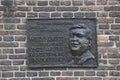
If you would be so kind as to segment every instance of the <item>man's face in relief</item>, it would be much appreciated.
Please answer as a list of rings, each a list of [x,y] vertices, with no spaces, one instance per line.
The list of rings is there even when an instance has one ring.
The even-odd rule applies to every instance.
[[[86,37],[87,33],[86,35],[86,29],[74,28],[76,29],[71,29],[70,32],[70,47],[72,51],[79,51],[80,53],[80,54],[87,50],[89,46],[89,41]]]

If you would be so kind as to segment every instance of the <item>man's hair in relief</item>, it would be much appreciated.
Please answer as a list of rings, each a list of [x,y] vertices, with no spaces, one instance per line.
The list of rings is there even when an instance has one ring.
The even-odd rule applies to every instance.
[[[85,37],[89,39],[90,41],[92,38],[92,32],[86,25],[82,24],[76,24],[78,25],[74,25],[69,29],[70,31],[74,29],[85,29]]]

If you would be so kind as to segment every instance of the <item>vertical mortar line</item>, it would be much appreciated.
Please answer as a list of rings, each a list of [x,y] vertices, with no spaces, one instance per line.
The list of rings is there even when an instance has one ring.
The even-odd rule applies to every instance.
[[[82,3],[83,1],[83,6],[85,6],[85,1],[83,0]]]
[[[63,13],[65,13],[65,11],[62,11],[61,14],[61,18],[63,18]]]
[[[71,6],[73,6],[73,0],[71,0]]]
[[[80,80],[81,75],[80,77],[79,75],[78,80]]]
[[[38,0],[36,0],[36,6],[34,7],[38,7]]]
[[[25,1],[25,6],[27,6],[27,0],[23,0]]]
[[[50,75],[50,71],[48,71],[48,77],[52,77]]]
[[[51,1],[47,0],[48,2],[48,6],[50,6],[50,2]]]
[[[49,18],[51,18],[51,13],[53,12],[49,12]]]

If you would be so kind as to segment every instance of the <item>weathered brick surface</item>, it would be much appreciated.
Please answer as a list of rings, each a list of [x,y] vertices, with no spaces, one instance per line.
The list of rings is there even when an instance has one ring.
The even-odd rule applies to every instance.
[[[18,71],[19,69],[18,65],[17,67],[15,66],[8,66],[4,65],[6,66],[0,66],[0,71]]]
[[[108,12],[98,12],[97,15],[97,17],[108,17]]]
[[[50,76],[60,76],[62,74],[59,72],[50,72]]]
[[[84,0],[84,4],[87,5],[95,5],[95,0]]]
[[[75,18],[76,17],[83,18],[84,17],[84,13],[82,12],[76,12],[78,13],[74,13]]]
[[[86,71],[85,74],[87,76],[95,76],[95,71]]]
[[[57,17],[61,17],[61,13],[55,12],[56,13],[51,13],[51,17],[54,17],[52,18]]]
[[[118,0],[116,0],[112,1],[114,0],[109,0],[109,2],[107,2],[111,5],[119,5],[120,3],[120,1]]]
[[[27,76],[30,77],[32,77],[37,76],[37,72],[27,72]]]
[[[33,7],[33,11],[37,12],[41,11],[45,11],[50,12],[51,11],[55,11],[55,7]]]
[[[73,5],[74,6],[78,6],[83,5],[83,0],[74,0],[72,1]]]
[[[107,11],[120,11],[120,6],[107,6],[109,7],[104,7],[104,10]]]
[[[26,0],[27,5],[30,6],[35,6],[37,3],[37,1],[35,0]]]
[[[98,73],[97,71],[97,76],[108,76],[108,72],[106,71],[99,71]]]
[[[100,5],[107,5],[108,1],[109,0],[97,0],[97,4]]]
[[[4,61],[0,61],[0,65],[11,65],[11,61],[7,60],[2,60]]]
[[[2,42],[4,43],[0,43],[0,47],[18,47],[18,43],[12,42]]]
[[[110,12],[109,15],[111,17],[120,17],[120,12]]]
[[[62,72],[62,76],[72,76],[73,74],[73,72]]]
[[[14,37],[12,36],[4,36],[3,39],[5,41],[14,41]]]
[[[49,72],[39,72],[39,76],[41,77],[42,76],[49,76]]]
[[[26,55],[9,55],[9,58],[12,59],[26,59]]]
[[[23,65],[24,63],[24,61],[18,61],[14,60],[13,63],[13,65]]]
[[[32,78],[32,80],[56,80],[53,78]]]
[[[116,23],[120,23],[120,18],[116,18],[115,21]]]
[[[48,5],[48,1],[38,1],[38,6],[47,6]]]
[[[95,77],[91,78],[93,77],[88,77],[86,78],[80,78],[80,80],[102,80],[102,78],[100,78],[98,77],[99,78]]]
[[[16,26],[12,24],[5,24],[4,27],[5,30],[15,30],[16,28]]]
[[[58,0],[50,0],[49,3],[51,6],[59,6],[60,5],[60,1]]]
[[[65,78],[59,77],[61,78],[57,78],[57,80],[78,80],[78,78],[71,78],[63,77]]]
[[[2,75],[2,77],[13,77],[13,73],[11,72],[3,72]]]
[[[68,18],[73,17],[73,13],[63,13],[63,17],[70,17]]]
[[[115,64],[113,65],[119,64],[120,61],[118,60],[109,60],[109,64]]]
[[[80,10],[83,11],[102,11],[103,9],[103,7],[93,6],[88,6],[84,7],[80,7]]]
[[[14,50],[12,49],[3,49],[3,54],[13,54],[14,52]]]
[[[18,5],[25,5],[25,0],[15,0],[15,4]]]
[[[25,77],[25,72],[15,72],[15,77]]]
[[[75,71],[74,74],[74,76],[84,76],[84,72],[82,71]]]
[[[60,4],[63,6],[70,6],[71,5],[71,1],[67,0],[66,1],[64,0],[63,1],[62,0]]]
[[[7,55],[0,55],[0,59],[7,59]]]
[[[41,18],[49,18],[50,16],[49,15],[51,14],[47,13],[40,13],[39,16]]]
[[[19,11],[31,11],[31,7],[17,7],[16,10]]]
[[[38,13],[27,13],[27,17],[34,17],[32,18],[37,17],[38,17]]]
[[[15,13],[15,17],[26,17],[26,13],[22,12],[17,12],[19,13]]]
[[[30,80],[30,78],[25,78],[21,77],[23,78],[11,78],[8,80]]]
[[[0,80],[119,80],[120,72],[119,73],[120,67],[120,23],[120,11],[120,0],[0,0]],[[27,29],[26,22],[28,18],[33,18],[31,19],[38,18],[42,19],[45,18],[91,18],[96,18],[97,22],[97,27],[96,25],[97,32],[97,36],[98,60],[98,64],[99,64],[97,68],[68,68],[64,67],[64,68],[60,67],[48,68],[38,68],[34,69],[28,68],[27,63],[27,46],[26,48],[27,41],[27,37],[26,33]]]
[[[57,7],[57,11],[78,11],[79,8],[77,7]]]
[[[109,23],[113,23],[114,19],[113,21],[113,18],[99,18],[98,21],[98,23],[105,23],[105,24]]]

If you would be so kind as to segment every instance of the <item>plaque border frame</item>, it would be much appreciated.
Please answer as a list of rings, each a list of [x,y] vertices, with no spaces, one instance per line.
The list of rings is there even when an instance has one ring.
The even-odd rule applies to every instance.
[[[95,40],[96,52],[96,59],[97,57],[96,62],[97,62],[96,65],[92,66],[94,65],[90,66],[92,65],[87,66],[89,65],[81,65],[83,66],[79,65],[41,65],[43,66],[37,65],[30,65],[28,59],[29,59],[28,54],[28,50],[26,54],[27,54],[27,64],[28,68],[34,69],[37,68],[97,68],[99,66],[98,59],[98,52],[97,39],[97,19],[95,18],[30,18],[26,19],[26,27],[28,22],[28,21],[33,20],[72,20],[70,19],[75,20],[95,20],[95,25],[96,25],[95,29],[96,27],[95,31],[96,35],[95,36],[96,42]],[[27,31],[26,36],[28,33],[28,27],[27,27]],[[26,44],[27,47],[26,48],[28,47],[28,41]]]

